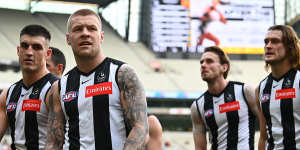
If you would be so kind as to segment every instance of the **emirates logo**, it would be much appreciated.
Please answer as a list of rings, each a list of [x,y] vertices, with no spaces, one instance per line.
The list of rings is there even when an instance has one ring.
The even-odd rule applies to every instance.
[[[106,82],[98,84],[95,85],[87,86],[85,91],[85,95],[86,99],[88,97],[99,95],[110,94],[112,94],[112,82]]]

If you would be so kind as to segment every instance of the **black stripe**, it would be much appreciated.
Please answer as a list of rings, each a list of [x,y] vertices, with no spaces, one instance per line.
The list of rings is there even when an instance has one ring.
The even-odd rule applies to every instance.
[[[226,112],[227,119],[228,123],[227,138],[227,149],[234,150],[238,149],[237,148],[238,142],[238,135],[239,121],[239,117],[238,110],[234,111]],[[233,102],[236,101],[234,90],[234,83],[233,85],[230,81],[228,84],[229,84],[226,88],[228,89],[224,91],[224,99],[225,103]]]
[[[210,116],[209,117],[205,117],[206,122],[208,126],[209,127],[212,134],[212,150],[217,150],[218,148],[218,127],[216,122],[214,113]],[[207,112],[209,109],[209,111],[213,111],[214,112],[213,99],[213,95],[212,97],[207,91],[204,95],[204,112]]]
[[[112,150],[112,145],[110,127],[110,121],[109,114],[110,116],[109,109],[109,96],[110,95],[106,94],[105,95],[101,95],[93,96],[93,111],[94,127],[95,145],[95,149],[99,150],[102,149],[108,150]],[[101,69],[96,70],[94,80],[94,84],[100,84],[98,83],[108,82],[110,69],[110,65],[108,64],[103,65],[101,64],[102,65]],[[98,80],[102,77],[101,74],[104,74],[105,79]],[[101,63],[110,63],[106,61],[104,62]]]
[[[265,99],[263,103],[262,101],[261,104],[262,110],[266,121],[268,133],[268,150],[270,150],[274,149],[274,141],[272,133],[272,125],[270,113],[270,101],[272,85],[273,81],[271,75],[268,76],[265,87],[263,90],[263,97],[268,98],[266,101]],[[259,100],[261,101],[261,99]]]
[[[16,150],[15,143],[14,144],[15,140],[15,127],[16,117],[15,119],[17,104],[20,97],[22,88],[22,84],[20,80],[19,82],[17,82],[15,87],[12,90],[10,98],[7,97],[7,101],[8,99],[9,103],[13,103],[16,104],[15,109],[13,111],[9,111],[9,113],[7,110],[7,113],[9,124],[11,131],[11,135],[12,141],[11,148],[12,150]],[[8,93],[10,90],[9,88],[9,90]]]
[[[32,150],[39,150],[39,134],[38,127],[37,112],[35,111],[26,111],[25,114],[25,140],[26,138],[25,144],[26,148]],[[45,101],[41,99],[41,93],[45,85],[49,82],[55,80],[51,74],[47,74],[33,84],[33,86],[31,94],[30,93],[29,98],[34,100],[38,100]]]
[[[68,123],[69,123],[69,127],[68,134],[70,147],[68,148],[71,150],[79,150],[80,148],[80,141],[79,124],[79,120],[78,103],[78,92],[80,84],[80,75],[75,71],[77,70],[73,69],[68,76],[66,84],[66,91],[64,94],[68,93],[69,92],[76,92],[77,94],[77,95],[74,99],[70,100],[72,101],[64,102],[64,106],[67,114],[69,118]]]
[[[255,121],[256,117],[255,116],[251,110],[251,108],[250,107],[247,99],[244,92],[244,84],[242,84],[243,89],[242,94],[243,92],[243,97],[245,101],[246,105],[247,103],[248,115],[249,120],[248,118],[249,137],[249,148],[250,150],[254,150],[254,140],[255,136],[254,138],[255,134]]]
[[[295,132],[295,125],[293,111],[293,99],[291,98],[287,98],[289,99],[281,99],[280,102],[281,115],[282,119],[281,122],[283,129],[283,141],[284,149],[296,149]],[[287,76],[284,80],[282,85],[282,89],[288,89],[293,88],[293,84],[295,79],[296,73],[296,72],[297,71],[293,70],[289,72],[288,72]]]
[[[37,115],[36,111],[25,111],[25,145],[27,149],[38,150],[39,148],[39,135],[38,126]],[[40,95],[41,89],[42,88],[34,87],[32,90],[32,92],[29,97],[30,99],[34,99],[38,100]],[[35,91],[38,90],[38,92]]]

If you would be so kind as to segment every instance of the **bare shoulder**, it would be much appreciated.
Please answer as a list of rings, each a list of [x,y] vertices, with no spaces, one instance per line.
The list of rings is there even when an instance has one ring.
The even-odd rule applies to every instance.
[[[54,82],[51,87],[49,91],[46,96],[46,101],[45,102],[48,109],[49,107],[49,103],[50,103],[49,101],[50,97],[49,99],[50,96],[54,97],[52,96],[59,97],[59,95],[58,91],[59,93],[58,88],[58,80]]]
[[[255,102],[255,98],[256,100],[255,95],[255,88],[247,84],[245,84],[244,87],[244,93],[248,102],[250,101],[251,102]]]
[[[252,94],[255,92],[255,88],[252,86],[248,84],[244,84],[244,91],[246,95],[246,93],[249,94],[249,93]]]
[[[162,127],[157,117],[153,115],[149,115],[151,116],[148,116],[149,132],[150,136],[162,136]]]
[[[121,66],[118,71],[118,82],[119,84],[124,86],[125,83],[135,83],[140,82],[136,73],[134,69],[130,66],[126,64],[125,64]]]
[[[196,99],[192,104],[190,108],[191,109],[191,113],[192,117],[200,117],[199,114],[197,107],[197,103],[196,105],[197,101]]]
[[[154,115],[149,115],[148,117],[148,121],[151,122],[159,122],[158,118]]]
[[[121,95],[121,99],[125,101],[122,102],[131,101],[142,101],[146,102],[146,99],[143,85],[142,84],[133,68],[126,64],[125,64],[120,67],[118,72],[117,75],[118,84],[120,89]]]
[[[196,100],[192,103],[191,108],[191,117],[194,124],[202,124],[203,122],[199,111],[198,110],[196,102],[197,104],[197,100]]]
[[[7,96],[6,98],[8,90],[9,89],[5,89],[1,92],[0,97],[0,106],[3,107],[4,106],[5,108],[6,102]]]
[[[155,128],[156,130],[160,130],[161,132],[162,128],[162,127],[158,118],[154,115],[150,115],[149,117],[148,115],[148,120],[149,128]]]

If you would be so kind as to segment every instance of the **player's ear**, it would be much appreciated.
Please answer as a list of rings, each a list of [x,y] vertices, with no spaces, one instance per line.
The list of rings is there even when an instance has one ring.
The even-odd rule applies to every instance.
[[[68,32],[66,35],[66,40],[69,46],[71,44],[70,41],[70,36]]]
[[[223,72],[226,72],[227,71],[229,67],[228,64],[223,64],[222,67]]]
[[[58,69],[61,73],[62,75],[63,71],[63,64],[58,64]]]
[[[19,54],[20,52],[20,46],[17,46],[17,55],[20,56]]]
[[[101,31],[100,34],[100,38],[101,44],[103,42],[104,38],[104,31]]]
[[[52,51],[53,50],[49,48],[46,53],[46,60],[47,60],[51,59]]]
[[[50,57],[52,53],[52,49],[49,48],[47,51],[47,52],[46,56],[49,57]]]

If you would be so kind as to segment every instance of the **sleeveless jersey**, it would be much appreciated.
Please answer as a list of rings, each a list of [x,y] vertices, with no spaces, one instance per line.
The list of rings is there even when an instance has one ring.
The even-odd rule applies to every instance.
[[[24,149],[35,150],[44,149],[46,141],[47,130],[48,116],[48,111],[46,107],[45,102],[46,95],[50,89],[52,83],[58,79],[57,77],[50,73],[49,73],[33,84],[28,88],[24,85],[23,80],[18,81],[10,87],[7,94],[6,105],[6,111],[8,118],[9,126],[11,130],[12,143],[11,146],[12,149]]]
[[[268,144],[267,146],[269,150],[272,149],[280,150],[281,149],[300,149],[300,95],[299,86],[300,72],[293,69],[289,71],[279,79],[273,78],[271,74],[264,79],[259,86],[259,95],[260,105],[262,109],[266,122],[267,126],[268,140]]]
[[[215,95],[211,94],[207,91],[196,101],[196,104],[199,114],[204,122],[206,127],[209,131],[210,138],[210,142],[212,145],[211,149],[215,150],[220,149],[224,150],[228,149],[233,150],[237,150],[241,149],[246,150],[254,150],[254,139],[255,129],[254,125],[255,117],[250,109],[247,101],[244,94],[244,83],[234,82],[230,81],[224,90],[219,95]]]
[[[60,80],[60,96],[62,107],[66,121],[66,129],[64,149],[75,150],[118,150],[122,150],[124,146],[126,138],[129,133],[125,125],[123,109],[121,105],[119,88],[117,82],[117,73],[123,62],[110,58],[106,58],[103,62],[88,74],[80,72],[77,67],[73,69]]]

